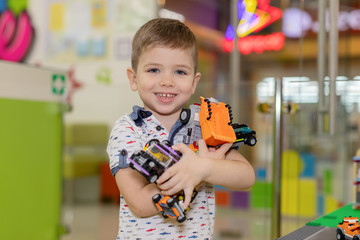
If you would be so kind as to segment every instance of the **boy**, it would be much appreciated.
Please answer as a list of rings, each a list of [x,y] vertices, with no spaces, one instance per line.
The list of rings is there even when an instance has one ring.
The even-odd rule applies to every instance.
[[[217,184],[233,189],[245,189],[251,187],[254,182],[254,173],[253,169],[246,159],[235,149],[230,149],[231,144],[225,144],[218,149],[208,149],[204,141],[199,140],[199,154],[195,154],[187,145],[181,144],[186,131],[179,119],[181,110],[194,93],[201,76],[197,71],[197,47],[195,37],[188,27],[176,20],[168,19],[154,19],[142,26],[138,31],[133,40],[132,55],[132,68],[127,69],[127,74],[132,91],[137,91],[144,105],[143,107],[134,106],[132,114],[122,116],[116,123],[112,131],[107,149],[110,159],[110,167],[116,181],[121,194],[120,213],[118,239],[171,239],[184,238],[211,239],[213,234],[215,203],[213,184]],[[162,174],[156,183],[149,184],[141,174],[129,167],[128,159],[135,150],[141,150],[148,141],[155,138],[159,140],[168,140],[173,144],[178,144],[172,147],[183,154],[180,161]],[[152,198],[155,194],[173,195],[183,190],[185,195],[184,210],[189,205],[192,193],[195,186],[199,194],[191,204],[191,208],[187,213],[188,220],[182,223],[162,218],[153,205]]]

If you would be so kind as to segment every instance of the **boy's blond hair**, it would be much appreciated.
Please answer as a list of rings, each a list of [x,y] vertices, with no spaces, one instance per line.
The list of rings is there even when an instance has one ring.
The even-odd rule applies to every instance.
[[[151,20],[142,26],[137,32],[134,37],[132,44],[132,56],[131,61],[132,67],[136,72],[140,55],[147,49],[153,47],[167,47],[175,49],[177,48],[182,49],[192,49],[195,68],[194,66],[195,72],[197,71],[197,63],[198,53],[196,39],[192,31],[183,23],[177,20],[164,18],[157,18],[152,20]]]

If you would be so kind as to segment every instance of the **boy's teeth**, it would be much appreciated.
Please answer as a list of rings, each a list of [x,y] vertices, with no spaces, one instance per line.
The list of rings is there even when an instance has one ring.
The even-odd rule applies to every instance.
[[[168,97],[169,98],[175,96],[172,94],[163,94],[159,93],[158,96],[163,97]]]

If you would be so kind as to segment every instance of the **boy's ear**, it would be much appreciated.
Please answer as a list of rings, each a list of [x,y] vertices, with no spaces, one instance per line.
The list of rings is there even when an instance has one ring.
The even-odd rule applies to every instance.
[[[136,79],[136,75],[135,71],[131,68],[127,68],[127,75],[130,85],[130,86],[133,91],[136,91],[138,89]]]
[[[195,75],[192,88],[192,94],[194,94],[196,90],[197,85],[201,77],[201,73],[199,72],[198,71]]]

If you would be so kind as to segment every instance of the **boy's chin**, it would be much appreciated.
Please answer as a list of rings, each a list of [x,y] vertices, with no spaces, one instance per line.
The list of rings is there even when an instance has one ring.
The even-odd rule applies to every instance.
[[[180,114],[180,112],[182,108],[166,107],[158,107],[160,108],[156,108],[155,112],[159,113],[158,114],[166,116],[166,115],[179,114]]]

